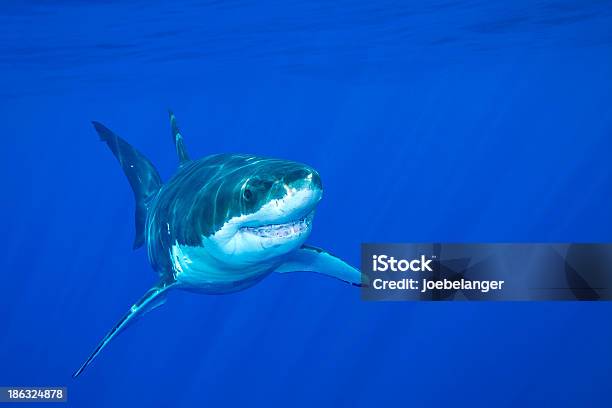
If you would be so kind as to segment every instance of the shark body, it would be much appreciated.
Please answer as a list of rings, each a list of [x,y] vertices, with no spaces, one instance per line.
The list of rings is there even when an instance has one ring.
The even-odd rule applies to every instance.
[[[159,282],[146,292],[106,335],[73,376],[77,378],[113,338],[133,320],[164,303],[166,293],[173,288],[209,294],[231,293],[251,287],[273,272],[311,271],[331,276],[358,286],[367,279],[359,271],[338,258],[321,249],[304,245],[311,231],[315,209],[322,196],[322,186],[319,174],[313,168],[300,163],[241,154],[218,154],[195,160],[190,159],[174,116],[170,113],[171,130],[179,162],[178,171],[165,184],[151,162],[124,140],[98,122],[93,122],[95,129],[119,162],[133,190],[136,203],[136,236],[133,249],[146,245],[149,261],[159,276]]]

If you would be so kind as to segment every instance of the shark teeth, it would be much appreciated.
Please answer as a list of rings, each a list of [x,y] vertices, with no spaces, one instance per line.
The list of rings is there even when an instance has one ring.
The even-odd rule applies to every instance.
[[[258,227],[242,227],[241,230],[263,238],[284,238],[300,234],[308,230],[312,218],[312,214],[309,215],[297,221],[281,224],[271,224]]]

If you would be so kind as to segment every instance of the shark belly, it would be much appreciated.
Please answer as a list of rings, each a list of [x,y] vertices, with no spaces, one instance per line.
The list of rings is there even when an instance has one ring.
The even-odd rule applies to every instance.
[[[213,257],[201,246],[181,245],[176,243],[170,248],[174,278],[179,287],[185,290],[211,294],[231,293],[245,289],[254,285],[263,279],[276,268],[278,264],[259,263],[238,268],[230,268]]]

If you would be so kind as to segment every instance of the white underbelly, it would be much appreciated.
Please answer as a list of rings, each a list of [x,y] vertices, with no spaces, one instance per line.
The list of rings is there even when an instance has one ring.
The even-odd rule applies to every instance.
[[[202,247],[196,247],[176,244],[171,247],[172,264],[176,281],[183,287],[187,289],[201,290],[213,292],[218,289],[220,293],[230,291],[234,287],[239,290],[250,282],[255,283],[269,273],[276,266],[263,263],[251,265],[245,265],[239,268],[233,268],[214,258]]]

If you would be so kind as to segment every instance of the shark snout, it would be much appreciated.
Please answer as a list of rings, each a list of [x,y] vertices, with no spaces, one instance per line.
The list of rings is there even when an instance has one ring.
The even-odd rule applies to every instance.
[[[288,189],[293,191],[308,190],[318,193],[319,197],[322,190],[322,185],[320,176],[314,169],[304,168],[292,172],[283,178],[283,182]]]

